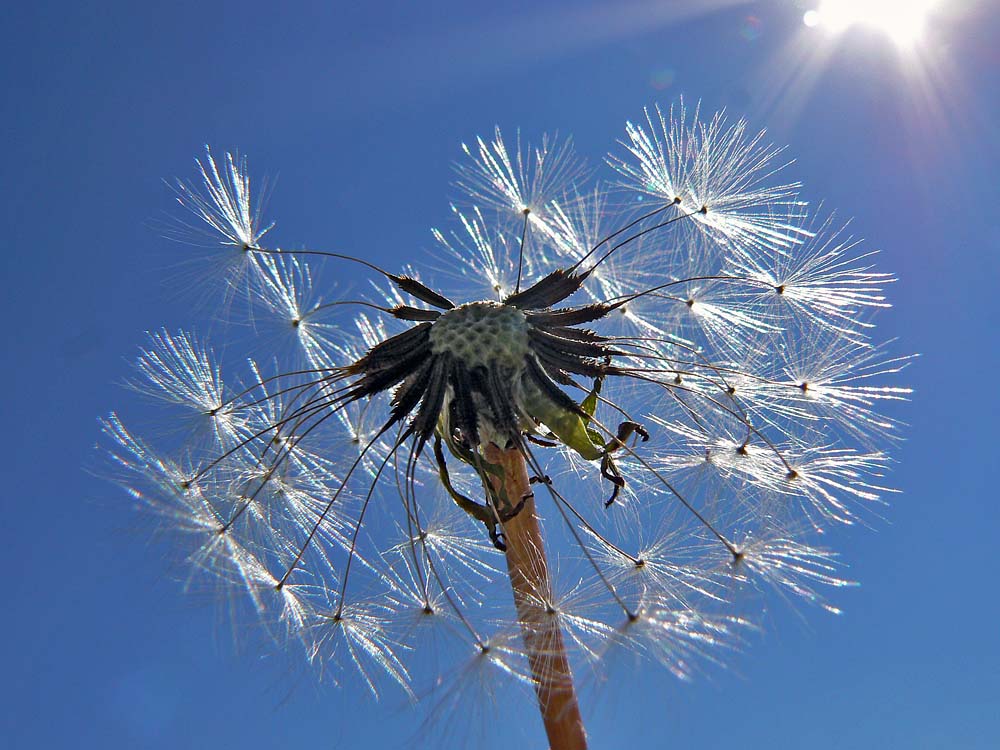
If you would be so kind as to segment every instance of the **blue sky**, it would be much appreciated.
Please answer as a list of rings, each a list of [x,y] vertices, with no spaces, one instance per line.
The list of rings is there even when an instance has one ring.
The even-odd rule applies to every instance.
[[[572,133],[579,151],[597,161],[644,106],[683,96],[748,118],[791,152],[808,198],[836,207],[900,281],[890,290],[895,308],[880,318],[881,334],[922,357],[905,372],[915,396],[892,414],[909,423],[891,479],[900,490],[882,522],[838,532],[835,542],[862,587],[836,592],[841,617],[773,605],[764,630],[731,665],[687,686],[651,667],[624,696],[611,684],[588,722],[595,747],[988,748],[1000,737],[1000,656],[993,534],[1000,518],[989,480],[999,461],[989,431],[1000,416],[990,379],[998,370],[1000,94],[1000,16],[984,2],[942,3],[915,54],[904,54],[880,31],[855,27],[835,40],[801,22],[809,3],[694,3],[665,2],[300,4],[278,10],[274,3],[36,3],[6,10],[0,36],[1,116],[6,154],[0,169],[5,329],[3,354],[5,490],[1,558],[8,577],[7,615],[0,622],[3,671],[0,729],[6,747],[201,748],[400,746],[413,733],[415,714],[399,701],[373,707],[350,691],[338,693],[249,644],[237,651],[213,607],[185,598],[118,490],[91,474],[98,418],[130,397],[119,385],[145,330],[204,325],[170,268],[179,249],[149,227],[172,203],[162,179],[188,174],[204,143],[249,154],[253,173],[279,177],[268,207],[283,240],[372,254],[391,268],[431,245],[430,227],[446,221],[451,167],[462,142],[493,129]]]

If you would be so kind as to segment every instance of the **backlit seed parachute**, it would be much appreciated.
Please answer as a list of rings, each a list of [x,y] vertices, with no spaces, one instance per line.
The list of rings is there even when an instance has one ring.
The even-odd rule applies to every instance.
[[[198,162],[200,184],[177,183],[178,200],[215,236],[226,304],[246,314],[262,338],[241,358],[224,339],[216,354],[196,333],[164,330],[151,334],[127,383],[163,414],[159,439],[138,435],[115,413],[102,422],[115,478],[176,542],[188,582],[239,594],[276,640],[297,646],[323,675],[380,693],[388,683],[447,707],[459,696],[490,692],[503,680],[531,684],[518,621],[504,574],[504,523],[521,513],[526,499],[497,492],[485,447],[517,450],[528,464],[553,563],[552,591],[537,592],[535,607],[558,624],[574,659],[597,668],[626,652],[650,658],[684,679],[741,641],[750,622],[742,597],[747,589],[773,590],[825,606],[821,588],[842,586],[835,554],[819,543],[826,526],[851,522],[885,494],[885,453],[897,425],[876,408],[909,392],[889,381],[906,363],[875,341],[871,313],[886,306],[883,288],[892,278],[871,268],[871,254],[839,236],[831,220],[809,223],[795,183],[782,178],[781,150],[720,114],[705,120],[679,106],[666,115],[657,108],[633,125],[609,161],[617,172],[612,185],[586,183],[589,174],[567,144],[546,138],[538,149],[506,146],[499,131],[465,150],[451,225],[434,231],[437,248],[405,269],[382,268],[365,253],[269,248],[245,159],[207,155]],[[316,268],[353,263],[371,278],[349,295],[321,282]]]

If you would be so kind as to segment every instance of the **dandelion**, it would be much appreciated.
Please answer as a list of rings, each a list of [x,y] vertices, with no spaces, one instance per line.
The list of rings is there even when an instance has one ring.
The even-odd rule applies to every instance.
[[[222,259],[223,302],[241,306],[256,337],[244,363],[224,361],[194,334],[155,332],[127,384],[174,412],[157,441],[137,437],[115,413],[102,422],[115,479],[174,536],[190,571],[186,580],[239,594],[275,640],[302,649],[306,659],[339,685],[356,681],[375,696],[393,688],[444,711],[481,712],[505,682],[534,691],[551,748],[587,747],[574,676],[582,670],[597,677],[623,655],[648,658],[684,680],[743,644],[754,626],[740,597],[772,590],[829,608],[820,589],[843,586],[834,553],[816,542],[830,525],[850,523],[888,492],[882,477],[897,424],[876,411],[881,402],[906,398],[907,389],[888,383],[907,363],[873,340],[872,312],[887,305],[882,289],[890,280],[825,221],[810,225],[796,183],[781,178],[780,150],[720,114],[704,121],[681,106],[628,125],[622,150],[608,158],[620,177],[614,186],[585,184],[588,173],[566,143],[546,138],[540,148],[507,147],[500,133],[464,149],[453,228],[435,229],[436,256],[398,272],[348,253],[265,246],[259,199],[252,194],[245,159],[199,160],[200,184],[178,183],[178,199],[215,238]],[[316,264],[353,264],[370,275],[368,286],[349,295],[318,281]],[[443,663],[427,669],[429,651]]]

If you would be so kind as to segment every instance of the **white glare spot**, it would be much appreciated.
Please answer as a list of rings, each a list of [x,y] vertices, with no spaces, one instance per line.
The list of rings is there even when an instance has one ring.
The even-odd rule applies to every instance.
[[[858,23],[882,29],[900,46],[912,45],[920,36],[926,23],[926,17],[935,0],[821,0],[819,8],[805,13],[802,19],[805,25],[811,27],[820,26],[836,34]]]

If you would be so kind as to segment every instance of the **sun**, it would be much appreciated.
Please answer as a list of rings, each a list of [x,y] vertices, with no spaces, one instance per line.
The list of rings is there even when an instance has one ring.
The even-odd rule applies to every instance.
[[[928,13],[935,0],[821,0],[819,7],[804,14],[803,21],[807,26],[823,28],[831,32],[836,33],[858,24],[879,28],[886,33],[899,45],[905,47],[913,45],[920,37],[923,31]]]

